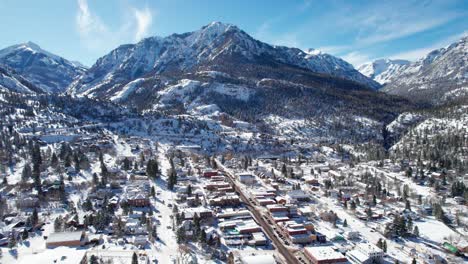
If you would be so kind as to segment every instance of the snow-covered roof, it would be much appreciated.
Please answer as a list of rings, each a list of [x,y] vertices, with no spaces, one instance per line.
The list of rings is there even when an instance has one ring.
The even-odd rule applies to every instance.
[[[47,242],[50,243],[62,242],[71,241],[80,241],[83,234],[81,231],[76,231],[78,232],[61,232],[51,233],[47,239]]]
[[[305,251],[309,253],[308,254],[312,256],[318,261],[324,260],[341,259],[345,258],[345,256],[339,252],[335,251],[332,247],[328,246],[324,246],[322,247],[305,247]]]
[[[246,256],[241,258],[241,263],[244,264],[275,264],[276,262],[276,261],[273,255],[268,255],[264,254],[266,255],[262,255]]]

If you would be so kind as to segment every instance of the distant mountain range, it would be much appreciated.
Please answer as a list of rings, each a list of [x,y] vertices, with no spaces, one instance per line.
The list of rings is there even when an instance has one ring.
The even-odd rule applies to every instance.
[[[239,86],[258,90],[267,86],[277,87],[280,82],[282,87],[306,87],[335,98],[336,102],[344,102],[344,97],[358,90],[379,95],[378,90],[394,95],[403,96],[413,100],[438,104],[463,98],[467,95],[467,37],[445,48],[433,51],[419,61],[381,59],[361,66],[356,70],[352,65],[341,59],[314,49],[305,51],[295,48],[270,45],[255,39],[234,25],[214,22],[195,31],[182,34],[174,34],[164,38],[158,37],[147,38],[135,44],[122,45],[99,59],[88,69],[79,63],[70,61],[42,49],[37,45],[31,42],[16,45],[0,50],[0,87],[20,92],[61,93],[105,99],[129,105],[136,105],[142,109],[152,109],[159,104],[160,91],[168,87],[180,84],[185,80],[195,81],[201,86],[214,83]]]
[[[358,69],[361,73],[384,85],[382,91],[388,93],[406,97],[413,100],[435,104],[442,104],[447,102],[460,101],[468,102],[468,36],[446,47],[435,50],[431,52],[416,62],[411,62],[400,60],[378,60],[367,64],[361,65]]]
[[[182,34],[174,34],[164,38],[154,37],[145,39],[136,44],[122,45],[97,61],[88,71],[70,86],[69,93],[79,94],[112,96],[120,92],[120,89],[133,80],[149,75],[168,75],[194,73],[201,71],[219,71],[240,77],[247,77],[255,73],[244,72],[249,69],[240,65],[260,65],[270,67],[286,67],[334,77],[352,81],[374,89],[379,88],[379,84],[361,74],[348,63],[340,59],[327,54],[312,52],[305,52],[299,49],[279,46],[273,46],[254,39],[246,33],[233,25],[214,22],[196,31]]]
[[[364,64],[360,66],[356,69],[364,75],[370,78],[383,85],[390,82],[393,77],[401,72],[406,66],[410,64],[410,61],[404,60],[379,59],[369,63]]]
[[[402,68],[400,72],[392,77],[390,82],[382,90],[388,93],[407,97],[416,100],[438,104],[449,102],[456,100],[468,100],[468,36],[452,44],[447,47],[435,50],[431,52],[423,58]]]
[[[20,44],[8,47],[4,49],[0,50],[0,64],[6,65],[38,88],[43,92],[59,93],[65,91],[70,83],[77,77],[85,73],[85,68],[80,64],[71,62],[59,56],[53,54],[42,49],[37,44],[30,42]]]
[[[35,93],[43,93],[44,91],[34,85],[6,65],[0,65],[0,89],[4,89],[15,92],[20,93],[34,94]]]

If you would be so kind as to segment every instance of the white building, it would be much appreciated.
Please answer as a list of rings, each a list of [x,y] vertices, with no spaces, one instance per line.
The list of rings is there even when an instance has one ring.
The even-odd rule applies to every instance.
[[[360,264],[381,263],[385,254],[382,249],[381,249],[375,245],[370,243],[361,243],[356,245],[355,249],[352,250],[346,253],[349,260],[353,263]]]
[[[249,173],[238,174],[239,178],[239,180],[241,183],[248,184],[254,184],[256,181],[256,176]]]

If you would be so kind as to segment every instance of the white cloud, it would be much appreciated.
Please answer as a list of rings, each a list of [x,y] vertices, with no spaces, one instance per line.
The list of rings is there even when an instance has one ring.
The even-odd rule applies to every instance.
[[[341,58],[350,63],[356,68],[361,65],[367,62],[372,61],[372,58],[368,55],[364,53],[355,51],[354,51],[341,56]]]
[[[367,45],[384,42],[408,36],[425,31],[444,24],[448,22],[454,18],[454,15],[443,15],[436,17],[432,17],[429,19],[422,19],[418,21],[405,21],[405,19],[399,18],[392,18],[391,21],[382,21],[381,24],[377,24],[372,27],[370,34],[363,37],[357,37],[358,44]]]
[[[270,44],[291,47],[304,48],[299,40],[299,35],[293,32],[288,32],[280,34],[273,34],[271,31],[271,22],[266,22],[261,24],[257,31],[252,35],[257,39],[264,41]]]
[[[468,31],[464,31],[464,32],[450,36],[441,41],[439,41],[428,46],[423,47],[415,49],[397,53],[389,56],[389,58],[394,59],[404,59],[412,61],[418,60],[426,55],[430,52],[434,50],[439,49],[446,46],[451,44],[460,39],[463,37],[468,36]]]
[[[87,49],[99,52],[107,52],[112,49],[121,44],[140,40],[148,35],[153,19],[151,10],[149,8],[139,9],[134,7],[126,8],[128,11],[121,13],[123,23],[119,25],[112,27],[103,23],[101,18],[90,9],[87,0],[77,0],[78,8],[76,18],[76,27],[81,41]]]
[[[135,34],[135,38],[137,41],[148,35],[148,31],[151,25],[152,21],[152,14],[148,7],[142,10],[136,9],[134,9],[134,14],[136,19],[137,25],[137,29]]]
[[[76,19],[78,30],[81,35],[85,36],[91,34],[95,32],[102,32],[100,33],[107,31],[107,30],[104,24],[100,21],[99,17],[95,16],[90,12],[87,0],[78,0],[78,11]]]
[[[323,46],[316,48],[319,50],[326,53],[334,55],[338,55],[341,54],[346,51],[351,49],[351,47],[346,45],[332,45],[328,46]]]

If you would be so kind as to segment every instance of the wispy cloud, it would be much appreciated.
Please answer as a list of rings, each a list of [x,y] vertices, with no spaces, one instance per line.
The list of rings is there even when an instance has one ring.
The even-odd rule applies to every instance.
[[[279,23],[281,23],[285,20],[307,11],[312,5],[313,0],[304,0],[303,2],[295,6],[288,10],[284,10],[284,12],[263,22],[252,35],[258,39],[269,43],[275,45],[294,47],[302,49],[307,48],[307,46],[304,46],[301,40],[300,32],[292,30],[289,30],[285,32],[278,33],[275,26]]]
[[[356,51],[353,51],[341,56],[341,58],[350,63],[355,67],[359,67],[358,66],[370,61],[372,61],[373,57],[372,59],[368,54]]]
[[[423,19],[419,21],[413,21],[411,22],[402,20],[401,18],[387,18],[392,21],[383,21],[373,25],[368,31],[372,31],[370,33],[364,36],[357,36],[357,43],[363,45],[367,45],[384,42],[408,36],[425,31],[444,24],[450,21],[457,16],[452,14],[450,15],[445,15],[437,17],[432,17],[428,19]]]
[[[152,21],[152,14],[150,10],[147,7],[142,10],[136,9],[134,9],[134,14],[136,19],[137,25],[137,29],[135,35],[135,40],[139,40],[148,35],[148,31],[151,25]]]
[[[141,9],[134,7],[126,8],[127,13],[123,12],[121,16],[126,18],[130,17],[130,19],[124,19],[125,22],[122,23],[116,27],[111,27],[105,24],[99,16],[90,9],[87,0],[77,0],[78,6],[76,17],[76,27],[81,41],[87,49],[102,52],[112,48],[123,43],[129,42],[138,41],[147,36],[151,27],[153,16],[151,11],[148,7]]]
[[[345,19],[345,23],[353,21],[350,25],[358,30],[356,38],[356,44],[363,46],[394,40],[430,30],[445,24],[466,14],[466,12],[449,10],[443,6],[451,1],[400,1],[384,2],[356,12]]]
[[[86,44],[86,46],[91,48],[95,47],[100,46],[100,42],[101,38],[96,38],[96,36],[108,36],[109,32],[108,28],[102,23],[99,17],[91,13],[88,5],[87,0],[78,0],[78,10],[76,18],[76,23],[78,32],[82,41]]]
[[[394,1],[369,1],[366,5],[357,4],[342,0],[315,2],[306,2],[287,16],[280,15],[267,21],[259,27],[255,36],[270,43],[293,46],[301,48],[308,47],[316,48],[325,52],[344,58],[354,65],[358,65],[369,60],[382,56],[382,50],[403,38],[415,37],[419,34],[434,30],[447,25],[453,21],[468,16],[468,12],[457,7],[461,0],[416,0]],[[306,9],[310,6],[308,11],[324,9],[328,12],[319,13],[300,24],[293,27],[289,27],[286,32],[278,32],[278,28],[282,28],[282,24],[288,23],[289,19],[302,10]],[[433,47],[439,47],[438,43],[434,43],[430,46],[415,50],[400,53],[408,58],[414,58],[427,52]],[[314,47],[314,42],[319,44]]]
[[[329,54],[336,55],[341,54],[351,49],[353,47],[346,45],[332,45],[328,46],[321,46],[317,48],[317,49]]]
[[[406,51],[390,55],[389,58],[394,59],[404,59],[412,61],[414,61],[423,57],[432,51],[441,48],[450,44],[464,37],[468,36],[468,31],[464,31],[464,32],[450,36],[441,41],[432,44],[424,47]]]

